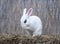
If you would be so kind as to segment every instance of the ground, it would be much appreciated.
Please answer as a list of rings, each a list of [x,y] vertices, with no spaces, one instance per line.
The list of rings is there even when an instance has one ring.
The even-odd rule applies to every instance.
[[[13,34],[9,35],[5,34],[4,36],[4,34],[0,34],[0,44],[60,44],[60,36],[56,35],[58,36],[52,35],[42,35],[38,37],[37,36],[35,37],[28,36],[22,35],[15,35]]]

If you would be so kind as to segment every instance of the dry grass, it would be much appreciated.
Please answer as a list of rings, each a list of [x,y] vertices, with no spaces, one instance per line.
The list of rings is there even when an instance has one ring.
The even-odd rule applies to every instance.
[[[60,36],[50,35],[42,35],[38,37],[34,37],[34,38],[30,36],[18,35],[13,35],[15,34],[9,35],[4,35],[0,34],[0,44],[60,44]]]

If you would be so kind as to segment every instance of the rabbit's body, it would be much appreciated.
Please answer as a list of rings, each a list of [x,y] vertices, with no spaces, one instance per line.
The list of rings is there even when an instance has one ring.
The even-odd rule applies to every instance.
[[[30,16],[29,19],[29,24],[28,24],[30,29],[29,30],[33,31],[33,36],[37,36],[42,34],[42,23],[39,17],[35,16]]]
[[[29,19],[29,23],[26,25],[30,25],[28,26],[33,29],[30,30],[34,31],[36,28],[41,27],[42,27],[42,23],[39,17],[35,16],[30,16]],[[37,20],[38,20],[38,21],[37,22]],[[35,23],[32,23],[33,22]]]
[[[27,15],[23,15],[21,19],[21,25],[23,29],[29,30],[33,32],[33,36],[40,36],[42,33],[42,24],[41,19],[37,16],[29,16],[26,14]],[[27,32],[27,31],[26,30],[26,32]]]

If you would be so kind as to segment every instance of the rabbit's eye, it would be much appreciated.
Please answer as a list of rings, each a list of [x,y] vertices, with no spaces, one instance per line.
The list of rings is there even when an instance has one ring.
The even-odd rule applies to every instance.
[[[24,23],[26,23],[28,21],[25,19]]]

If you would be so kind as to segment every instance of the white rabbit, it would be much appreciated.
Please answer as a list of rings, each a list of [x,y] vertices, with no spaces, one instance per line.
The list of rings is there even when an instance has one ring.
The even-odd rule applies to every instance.
[[[33,9],[31,8],[27,11],[26,7],[23,11],[23,17],[22,15],[20,22],[21,20],[21,27],[24,29],[33,31],[33,36],[32,34],[33,38],[35,36],[40,36],[42,33],[42,23],[41,19],[37,16],[34,16],[32,15]]]

